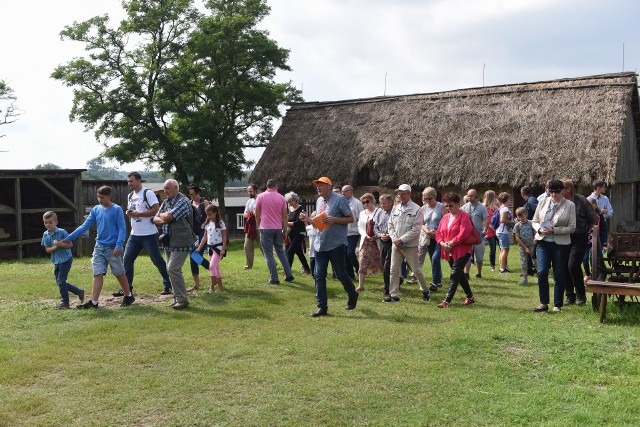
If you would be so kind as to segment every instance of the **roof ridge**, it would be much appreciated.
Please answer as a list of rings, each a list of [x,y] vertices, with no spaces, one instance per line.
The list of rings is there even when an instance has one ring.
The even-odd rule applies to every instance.
[[[550,87],[548,88],[530,88],[516,89],[519,87],[546,84],[574,82],[588,80],[607,80],[625,77],[635,77],[638,75],[634,72],[620,72],[571,78],[565,78],[532,82],[525,82],[479,87],[464,88],[435,92],[361,98],[332,101],[312,101],[292,104],[290,109],[302,109],[363,103],[382,102],[415,97],[423,97],[446,98],[453,97],[454,92],[458,94],[457,96],[482,96],[520,92],[566,89],[591,88],[601,86],[595,84]],[[602,86],[623,86],[636,85],[636,83],[628,82],[630,83],[611,83],[603,84]],[[478,93],[463,95],[460,92],[481,91],[484,90],[488,92],[484,93]],[[501,91],[494,91],[501,88],[506,89]]]

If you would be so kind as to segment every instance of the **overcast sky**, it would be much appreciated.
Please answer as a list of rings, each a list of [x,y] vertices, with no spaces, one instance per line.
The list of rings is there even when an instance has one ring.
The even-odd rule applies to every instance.
[[[281,46],[289,49],[292,72],[279,75],[279,81],[292,80],[307,101],[339,100],[384,95],[390,95],[424,93],[478,86],[485,86],[582,76],[623,71],[623,43],[624,47],[624,71],[636,71],[640,65],[640,34],[637,21],[640,14],[640,2],[636,0],[372,0],[270,0],[271,14],[262,25]],[[58,34],[68,24],[106,13],[116,22],[123,16],[120,0],[93,0],[23,1],[0,0],[0,75],[14,90],[23,114],[15,124],[0,126],[0,151],[0,169],[30,168],[48,162],[67,168],[84,168],[88,160],[99,155],[103,147],[95,141],[92,131],[85,132],[82,123],[71,123],[68,118],[72,100],[72,91],[49,77],[55,67],[83,53],[81,46],[69,41],[61,41]],[[252,150],[247,157],[257,160],[263,150]],[[142,168],[138,164],[123,165],[122,169]]]

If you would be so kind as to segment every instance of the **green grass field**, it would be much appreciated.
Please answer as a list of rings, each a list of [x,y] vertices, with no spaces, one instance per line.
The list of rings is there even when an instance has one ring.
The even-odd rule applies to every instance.
[[[47,258],[0,263],[0,425],[132,425],[136,426],[217,425],[408,425],[639,425],[638,392],[640,388],[640,308],[634,305],[621,310],[611,303],[606,324],[602,327],[590,305],[566,307],[560,314],[530,312],[538,304],[537,285],[518,286],[518,274],[500,275],[486,270],[483,278],[471,282],[478,303],[464,308],[461,289],[448,310],[435,307],[445,292],[437,292],[430,303],[422,303],[417,285],[403,285],[401,304],[382,304],[381,277],[370,278],[355,311],[345,311],[346,295],[338,281],[329,281],[329,317],[313,319],[308,316],[316,308],[312,278],[298,274],[292,284],[265,286],[269,273],[261,257],[252,271],[243,271],[244,255],[240,242],[232,242],[229,255],[222,263],[226,292],[194,295],[188,310],[176,311],[155,297],[163,289],[159,275],[146,256],[137,259],[135,287],[140,303],[125,309],[108,307],[95,310],[54,310],[59,294]],[[75,259],[69,282],[90,290],[90,259]],[[114,277],[108,275],[102,295],[107,296],[118,287]],[[517,271],[517,251],[511,250],[510,267]],[[204,285],[208,280],[207,273],[201,270]],[[302,269],[296,259],[293,271]]]

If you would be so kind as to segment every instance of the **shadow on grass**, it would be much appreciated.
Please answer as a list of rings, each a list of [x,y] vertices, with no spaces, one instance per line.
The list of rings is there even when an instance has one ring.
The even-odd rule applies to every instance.
[[[622,309],[615,303],[611,301],[607,305],[607,311],[603,326],[609,325],[628,326],[640,326],[640,306],[637,302],[632,304],[626,303]],[[593,316],[595,324],[599,322],[599,311],[593,310]]]
[[[414,315],[408,315],[405,313],[395,313],[388,311],[384,312],[368,307],[364,307],[359,310],[365,317],[353,317],[352,320],[366,321],[370,320],[383,321],[392,323],[421,324],[434,324],[439,322],[442,320],[432,316],[422,315],[418,316]]]

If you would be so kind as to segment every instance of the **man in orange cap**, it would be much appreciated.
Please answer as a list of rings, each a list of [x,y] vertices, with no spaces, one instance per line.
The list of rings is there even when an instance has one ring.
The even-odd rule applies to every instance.
[[[318,310],[310,315],[316,317],[328,315],[328,307],[326,286],[327,270],[330,261],[338,278],[348,295],[348,301],[345,310],[352,310],[356,307],[358,296],[353,283],[347,272],[345,258],[345,249],[347,241],[347,226],[355,221],[348,203],[345,197],[332,191],[332,181],[327,177],[322,177],[313,181],[319,195],[315,210],[317,214],[314,219],[307,217],[304,211],[300,214],[300,219],[310,225],[314,225],[319,230],[314,242],[315,256],[315,283]]]

